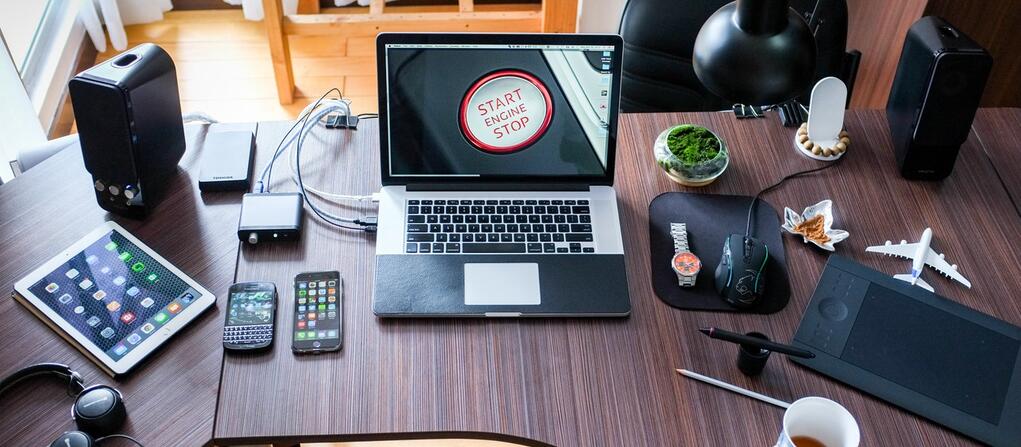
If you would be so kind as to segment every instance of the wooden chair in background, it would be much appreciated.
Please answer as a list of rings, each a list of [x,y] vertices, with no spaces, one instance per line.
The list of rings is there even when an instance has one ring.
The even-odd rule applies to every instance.
[[[283,13],[282,0],[263,0],[265,21],[280,104],[293,104],[295,85],[288,38],[294,35],[330,35],[340,37],[357,37],[374,36],[381,32],[534,32],[571,33],[577,30],[578,0],[543,0],[539,3],[475,4],[473,0],[456,0],[447,5],[413,6],[386,6],[384,0],[373,0],[368,7],[321,8],[318,0],[299,0],[298,14],[287,16]]]

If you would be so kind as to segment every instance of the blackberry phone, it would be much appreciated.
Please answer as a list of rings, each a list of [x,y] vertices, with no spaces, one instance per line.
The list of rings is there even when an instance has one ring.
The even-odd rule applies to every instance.
[[[302,273],[296,276],[294,284],[295,310],[292,338],[292,351],[296,353],[315,353],[337,351],[342,347],[342,283],[339,273],[335,271],[323,272]]]
[[[268,348],[272,343],[274,332],[274,326],[277,292],[275,284],[268,282],[249,282],[232,284],[229,291],[223,338],[224,349],[248,351]]]

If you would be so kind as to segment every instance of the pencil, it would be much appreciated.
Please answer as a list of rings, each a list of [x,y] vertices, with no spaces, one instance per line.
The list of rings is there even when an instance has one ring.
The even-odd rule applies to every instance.
[[[713,385],[733,392],[765,402],[785,409],[789,407],[789,403],[758,393],[739,387],[723,381],[706,376],[684,369],[676,369],[677,372],[684,376]]]

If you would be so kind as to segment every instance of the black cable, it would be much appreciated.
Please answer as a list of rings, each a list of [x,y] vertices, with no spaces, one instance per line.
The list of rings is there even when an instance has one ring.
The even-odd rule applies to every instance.
[[[273,167],[276,161],[284,150],[282,147],[287,140],[288,135],[292,132],[297,125],[301,122],[303,128],[308,119],[322,101],[331,93],[335,91],[343,99],[343,94],[338,88],[333,87],[322,95],[306,113],[297,119],[290,129],[284,135],[277,147],[271,160],[265,182],[263,184],[263,192],[269,192],[269,185],[271,182]],[[301,138],[300,133],[297,138]]]
[[[260,178],[262,182],[262,192],[270,192],[269,186],[271,182],[273,167],[276,161],[283,151],[282,147],[287,140],[288,135],[301,123],[303,128],[305,123],[319,105],[330,93],[335,92],[343,99],[343,94],[338,88],[333,87],[322,95],[306,113],[299,117],[288,131],[284,135],[274,152],[273,158],[269,162],[268,170],[264,179]],[[299,133],[298,140],[302,139]]]
[[[343,228],[356,230],[361,228],[351,227],[340,222],[337,222],[325,216],[310,200],[304,186],[301,171],[300,157],[304,139],[305,130],[308,123],[306,119],[302,124],[298,134],[297,140],[295,144],[295,171],[299,190],[305,202],[313,211],[320,218],[330,224]],[[310,109],[310,111],[315,110],[325,96],[324,94]]]
[[[745,235],[751,237],[751,222],[753,213],[759,197],[763,194],[779,186],[787,180],[800,176],[824,170],[837,165],[842,160],[846,157],[846,152],[842,157],[824,166],[787,175],[772,185],[761,190],[754,196],[749,206],[746,222],[746,230]],[[821,0],[816,1],[806,23],[809,28],[811,33],[816,37],[821,22],[813,28],[813,22],[816,20]],[[790,100],[803,109],[806,108],[795,98]],[[763,111],[771,109],[777,108],[781,105],[774,105],[763,109]]]
[[[106,440],[117,438],[125,439],[135,444],[140,447],[144,447],[144,445],[136,439],[130,436],[122,434],[113,434],[106,436],[102,437],[95,440],[96,443],[100,443]]]
[[[746,228],[745,237],[751,237],[751,225],[752,217],[755,207],[760,196],[778,187],[786,181],[793,178],[821,171],[838,165],[847,155],[845,152],[840,158],[823,166],[807,170],[797,172],[787,175],[771,185],[758,191],[753,197],[749,207],[746,222]]]
[[[13,375],[7,377],[0,381],[0,396],[19,383],[35,377],[53,374],[57,375],[68,380],[68,384],[66,392],[68,396],[73,398],[78,396],[86,387],[82,380],[81,376],[73,370],[69,375],[61,371],[43,370],[26,375],[14,381],[10,380]],[[31,367],[40,366],[39,363]]]
[[[285,133],[277,147],[275,148],[273,156],[269,162],[269,165],[265,172],[265,178],[260,178],[260,182],[262,182],[262,190],[258,192],[270,192],[269,185],[271,181],[272,173],[274,164],[281,154],[283,150],[282,146],[287,140],[288,135],[294,130],[297,125],[307,118],[307,113],[306,115],[297,119],[290,129]]]
[[[359,219],[354,219],[350,222],[336,220],[320,209],[311,200],[305,189],[302,177],[300,159],[301,151],[305,137],[305,129],[308,124],[307,119],[298,134],[295,150],[295,171],[300,192],[305,202],[316,215],[326,222],[334,226],[345,229],[372,232],[376,231],[376,226],[375,217],[371,217]],[[320,98],[312,108],[314,110],[323,98]],[[352,226],[347,224],[350,223],[359,226]]]
[[[371,220],[353,219],[350,223],[358,226],[348,225],[348,222],[334,220],[331,215],[330,217],[315,204],[311,200],[304,187],[302,177],[300,165],[300,159],[301,145],[300,140],[296,149],[296,171],[299,189],[305,202],[313,212],[315,214],[324,221],[334,226],[348,230],[375,231],[376,227],[375,222]]]

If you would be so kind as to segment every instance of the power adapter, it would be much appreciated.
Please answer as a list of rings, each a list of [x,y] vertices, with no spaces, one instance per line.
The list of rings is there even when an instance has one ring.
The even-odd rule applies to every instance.
[[[248,193],[243,196],[241,214],[238,226],[238,236],[240,240],[255,245],[261,241],[291,241],[300,239],[303,216],[303,195],[294,191],[284,193]]]

